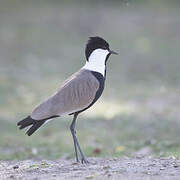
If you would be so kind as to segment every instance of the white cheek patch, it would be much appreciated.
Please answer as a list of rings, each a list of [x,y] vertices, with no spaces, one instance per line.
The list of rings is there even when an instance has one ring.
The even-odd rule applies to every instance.
[[[105,62],[106,58],[109,53],[109,52],[110,51],[101,49],[97,49],[93,51],[90,56],[88,60],[83,68],[83,69],[87,69],[93,71],[99,72],[100,73],[104,76],[106,66],[105,68]]]

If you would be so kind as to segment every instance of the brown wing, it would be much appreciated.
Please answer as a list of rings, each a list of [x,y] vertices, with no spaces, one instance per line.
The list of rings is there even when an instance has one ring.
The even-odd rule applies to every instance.
[[[89,106],[93,101],[95,97],[96,93],[99,88],[99,83],[95,76],[88,70],[81,69],[81,70],[74,74],[67,80],[65,82],[62,87],[58,90],[56,94],[52,96],[44,102],[37,107],[35,109],[32,113],[31,116],[33,119],[38,120],[44,119],[52,116],[59,115],[64,115],[76,112],[81,110]]]

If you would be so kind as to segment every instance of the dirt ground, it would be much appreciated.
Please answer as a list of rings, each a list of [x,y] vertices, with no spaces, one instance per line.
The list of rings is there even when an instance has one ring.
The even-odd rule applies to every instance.
[[[132,158],[125,157],[117,159],[89,158],[90,164],[87,165],[75,163],[74,160],[66,160],[60,159],[55,161],[45,160],[34,160],[12,161],[0,161],[0,180],[15,179],[42,180],[46,179],[50,180],[63,179],[112,179],[118,180],[120,179],[127,180],[131,179],[136,180],[141,179],[146,180],[153,179],[175,179],[180,180],[180,159],[172,158],[163,158],[141,157],[136,157]]]

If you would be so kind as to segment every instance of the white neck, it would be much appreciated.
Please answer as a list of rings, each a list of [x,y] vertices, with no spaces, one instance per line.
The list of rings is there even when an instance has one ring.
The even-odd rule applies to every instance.
[[[101,73],[104,77],[105,71],[105,62],[106,58],[109,53],[109,52],[110,51],[101,49],[97,49],[93,51],[89,57],[88,61],[86,61],[86,63],[83,67],[83,69],[87,69],[93,71],[95,71]]]

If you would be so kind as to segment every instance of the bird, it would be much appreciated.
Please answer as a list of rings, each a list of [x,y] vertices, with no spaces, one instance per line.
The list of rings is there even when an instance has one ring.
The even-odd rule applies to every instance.
[[[78,139],[76,135],[76,130],[75,126],[78,115],[92,106],[99,98],[101,96],[104,89],[106,77],[106,68],[108,59],[111,54],[117,55],[118,53],[110,49],[108,42],[101,37],[97,36],[93,36],[88,39],[85,49],[85,53],[86,61],[85,65],[78,71],[70,76],[55,93],[44,101],[39,105],[35,107],[31,114],[24,119],[18,122],[17,125],[19,129],[29,128],[26,132],[27,135],[30,136],[46,122],[54,118],[66,115],[71,115],[74,117],[70,126],[70,130],[72,135],[75,153],[76,161],[83,163],[89,163],[82,150],[81,149]]]

